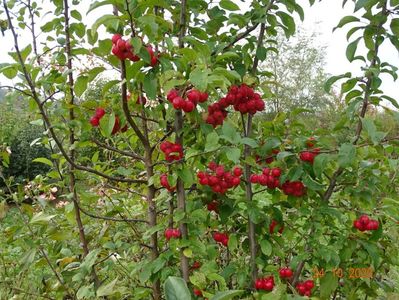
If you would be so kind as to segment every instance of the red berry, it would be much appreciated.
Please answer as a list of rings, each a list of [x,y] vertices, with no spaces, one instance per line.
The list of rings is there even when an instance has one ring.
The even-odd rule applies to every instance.
[[[194,103],[189,101],[185,101],[184,106],[182,107],[185,112],[188,113],[193,111],[195,107]]]
[[[272,291],[274,287],[274,283],[270,281],[268,281],[264,283],[264,289],[267,291]]]
[[[366,229],[369,230],[377,230],[379,227],[379,222],[376,220],[370,220],[366,226]]]
[[[205,92],[200,94],[199,102],[200,102],[202,103],[207,101],[208,97],[208,93]]]
[[[187,94],[187,96],[188,100],[196,104],[197,103],[200,101],[201,97],[201,92],[198,91],[198,90],[192,89],[194,90],[190,90]]]
[[[98,117],[97,116],[93,116],[90,120],[91,125],[94,127],[98,127],[99,125],[99,121],[100,121]]]
[[[366,215],[362,215],[359,217],[359,221],[364,225],[367,225],[370,220],[368,216]]]
[[[313,289],[314,287],[314,281],[312,280],[308,280],[303,283],[306,289],[309,290]]]
[[[122,39],[119,39],[116,44],[116,45],[119,49],[119,50],[123,52],[123,51],[127,50],[127,42]]]
[[[142,96],[138,96],[136,103],[138,104],[145,105],[147,101],[146,97],[145,97],[141,95]]]
[[[194,288],[193,291],[194,294],[199,297],[202,297],[203,295],[201,290]]]
[[[212,161],[212,162],[209,163],[208,166],[209,169],[214,171],[215,169],[216,171],[217,165],[216,163]]]
[[[118,116],[115,116],[115,120],[114,127],[113,126],[112,134],[116,134],[120,129],[120,121]]]
[[[282,172],[280,168],[273,168],[271,172],[271,175],[274,177],[280,177]]]
[[[239,177],[234,177],[232,180],[232,185],[234,186],[238,186],[239,185],[241,181]]]
[[[180,95],[178,94],[177,90],[173,89],[171,90],[170,90],[167,96],[167,98],[170,102],[174,100],[172,99],[174,99]]]
[[[95,115],[98,119],[101,119],[105,114],[105,110],[102,108],[96,108]]]
[[[201,267],[201,263],[199,261],[195,261],[192,266],[191,268],[194,269],[199,269]]]
[[[306,292],[307,291],[306,287],[302,284],[298,284],[297,286],[297,290],[299,294],[303,296]]]
[[[238,167],[236,167],[233,169],[233,173],[236,177],[240,177],[243,173],[243,172],[242,168]]]
[[[180,229],[176,228],[178,229],[173,229],[172,232],[172,236],[175,238],[180,238],[181,236],[181,234]]]
[[[166,239],[169,240],[173,237],[173,229],[167,228],[169,229],[166,229],[164,234]]]
[[[252,174],[250,177],[250,182],[253,183],[258,183],[259,179],[259,176],[256,174]]]
[[[114,34],[112,37],[112,43],[115,44],[119,41],[117,40],[119,40],[123,37],[119,34]]]

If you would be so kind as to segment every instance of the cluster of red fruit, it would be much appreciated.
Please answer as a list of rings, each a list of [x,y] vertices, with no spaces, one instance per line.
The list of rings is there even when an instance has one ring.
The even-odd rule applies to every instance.
[[[216,213],[220,212],[219,211],[219,202],[217,200],[213,200],[207,204],[207,207],[208,211],[214,211]]]
[[[208,106],[208,115],[206,121],[206,123],[211,124],[215,129],[218,125],[222,125],[224,121],[228,114],[226,110],[227,106],[221,106],[220,101]]]
[[[284,225],[280,224],[275,220],[272,220],[272,221],[269,226],[269,233],[274,235],[275,231],[276,225],[278,229],[278,231],[281,235],[284,229]]]
[[[308,162],[311,164],[313,164],[315,158],[320,152],[320,148],[315,148],[311,150],[302,151],[299,156],[299,158],[303,161]],[[314,137],[310,137],[306,142],[306,147],[309,149],[314,147],[316,142],[315,138]]]
[[[307,281],[297,283],[296,286],[296,288],[298,292],[301,296],[306,296],[310,297],[311,295],[311,291],[314,287],[314,281],[312,280],[305,280]]]
[[[201,185],[207,185],[212,188],[213,192],[222,194],[226,193],[228,189],[238,186],[241,182],[240,178],[243,172],[240,167],[234,167],[233,172],[225,171],[224,166],[216,164],[215,162],[210,162],[208,168],[213,172],[198,172],[197,176]]]
[[[296,197],[300,197],[304,195],[306,193],[306,189],[303,183],[299,181],[295,181],[291,182],[290,181],[286,181],[281,187],[281,188],[286,195],[291,195]]]
[[[262,172],[262,174],[252,174],[250,178],[250,182],[253,183],[257,183],[263,186],[266,186],[271,189],[274,189],[280,186],[279,177],[280,179],[281,173],[282,173],[280,168],[271,168],[273,169],[268,168],[264,168]]]
[[[198,103],[202,103],[207,101],[208,97],[208,96],[207,92],[203,93],[195,89],[190,90],[187,94],[187,98],[186,100],[179,96],[179,94],[177,90],[173,89],[168,93],[167,98],[168,100],[173,106],[176,110],[182,110],[187,113],[192,112],[195,108]]]
[[[90,120],[91,125],[94,127],[98,127],[101,119],[103,118],[106,112],[105,111],[103,108],[97,108],[95,112],[95,114]],[[112,132],[112,134],[115,134],[120,131],[122,132],[126,132],[128,128],[126,124],[122,129],[121,126],[120,121],[118,116],[115,116],[115,121],[114,126]]]
[[[165,159],[169,162],[171,162],[175,160],[179,160],[183,158],[183,149],[181,145],[177,143],[172,143],[168,141],[165,141],[161,143],[160,148],[163,153],[164,151],[165,157]]]
[[[264,102],[259,94],[254,92],[254,90],[246,85],[245,83],[240,86],[232,86],[229,91],[226,97],[220,99],[219,101],[208,107],[208,116],[206,122],[214,127],[216,127],[223,124],[224,119],[227,117],[227,113],[226,109],[231,105],[233,105],[234,109],[244,114],[247,113],[254,114],[258,111],[263,111],[265,107],[265,103]]]
[[[274,277],[272,276],[268,276],[268,277],[257,279],[255,282],[255,287],[257,290],[261,290],[272,291],[274,287],[275,283],[274,282]]]
[[[170,192],[171,192],[175,191],[176,187],[171,187],[168,181],[168,177],[167,174],[162,174],[160,177],[160,181],[161,185],[165,188]]]
[[[353,226],[362,232],[367,230],[368,231],[378,230],[379,226],[379,222],[376,220],[371,219],[366,215],[361,215],[359,218],[354,221]]]
[[[320,148],[314,148],[316,149],[306,151],[302,151],[299,156],[302,161],[309,162],[311,164],[313,164],[315,158],[320,152]]]
[[[116,56],[121,60],[125,60],[128,59],[135,62],[141,60],[138,56],[133,53],[133,48],[131,44],[127,41],[123,40],[122,36],[119,34],[114,34],[112,38],[112,42],[113,44],[112,49],[112,53]]]
[[[164,235],[167,240],[170,240],[172,238],[179,238],[181,237],[181,233],[180,229],[176,228],[178,229],[169,228],[167,230],[166,228]]]
[[[279,269],[279,275],[281,279],[289,279],[293,276],[293,272],[290,268],[286,267]]]
[[[217,242],[227,247],[228,246],[229,236],[225,233],[215,232],[213,235],[213,239]]]
[[[123,40],[122,36],[119,34],[114,34],[112,38],[113,47],[112,48],[111,52],[121,60],[125,60],[128,59],[132,61],[136,62],[140,60],[140,57],[139,57],[133,53],[133,48],[130,42],[125,40]],[[153,49],[151,45],[149,45],[145,48],[150,56],[150,62],[151,66],[155,66],[158,62],[158,58],[154,53]]]

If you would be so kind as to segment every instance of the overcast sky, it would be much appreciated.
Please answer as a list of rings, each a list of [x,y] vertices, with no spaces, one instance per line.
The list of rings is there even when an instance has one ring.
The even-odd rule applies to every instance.
[[[361,74],[362,62],[349,63],[345,56],[345,52],[347,43],[346,38],[346,34],[351,25],[337,30],[333,34],[332,30],[338,23],[340,19],[344,16],[353,14],[353,5],[350,0],[343,10],[341,0],[324,0],[313,5],[315,6],[310,7],[307,0],[300,0],[299,3],[303,4],[305,12],[305,22],[301,25],[310,32],[314,31],[320,34],[319,39],[319,44],[327,46],[326,51],[326,71],[332,75],[336,75],[350,71],[356,74]],[[393,82],[391,77],[388,75],[383,77],[383,84],[382,88],[384,92],[399,101],[399,81]],[[381,58],[399,67],[399,55],[397,50],[392,46],[387,43],[381,48]],[[10,33],[8,30],[5,37],[0,37],[1,46],[0,47],[0,63],[9,61],[7,53],[11,50],[13,45]],[[25,41],[21,40],[21,44],[26,45],[29,41],[25,36]],[[5,84],[6,80],[0,76],[0,82]],[[109,9],[105,8],[101,11],[109,14]],[[92,12],[88,17],[94,19],[95,15]],[[365,49],[359,48],[359,50],[366,54]],[[239,6],[243,7],[242,2]],[[88,1],[84,3],[92,3]],[[85,11],[82,8],[81,12]]]

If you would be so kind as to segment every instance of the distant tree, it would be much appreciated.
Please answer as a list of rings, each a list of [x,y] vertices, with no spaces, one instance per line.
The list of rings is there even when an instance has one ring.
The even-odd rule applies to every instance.
[[[296,108],[302,108],[312,110],[316,112],[322,112],[333,106],[338,99],[324,91],[323,84],[329,78],[325,68],[326,59],[325,54],[325,46],[320,46],[316,33],[309,33],[301,28],[295,36],[288,40],[281,34],[277,40],[277,44],[266,45],[277,49],[278,53],[274,52],[268,56],[268,59],[262,64],[263,70],[270,72],[269,76],[264,79],[271,92],[270,98],[271,100],[268,106],[269,110],[273,115],[280,112],[290,111]]]

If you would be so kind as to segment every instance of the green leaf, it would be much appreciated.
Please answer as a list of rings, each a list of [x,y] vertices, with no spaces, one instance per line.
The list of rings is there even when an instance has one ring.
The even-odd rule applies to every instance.
[[[17,75],[18,71],[18,69],[16,65],[7,65],[0,69],[0,73],[3,73],[5,77],[9,78],[7,79],[12,79]]]
[[[232,1],[228,0],[221,0],[219,4],[221,8],[231,11],[235,11],[240,10],[239,6]]]
[[[241,150],[238,148],[227,148],[227,150],[225,152],[228,159],[234,163],[239,163],[240,158],[241,154]]]
[[[390,26],[391,29],[395,36],[399,37],[399,18],[395,18],[397,19],[392,19]]]
[[[115,4],[115,0],[107,0],[103,1],[97,1],[93,3],[92,2],[87,12],[88,15],[92,10],[93,10],[97,8],[102,6],[107,5]]]
[[[191,186],[194,182],[194,178],[192,172],[189,168],[185,168],[181,170],[179,170],[177,171],[178,175],[183,181],[187,186]]]
[[[92,271],[91,270],[97,259],[97,257],[101,251],[100,249],[96,249],[89,252],[89,253],[84,259],[81,265],[80,264],[80,269],[82,270],[87,274]]]
[[[277,160],[281,161],[285,159],[287,157],[294,156],[295,154],[291,152],[285,151],[280,152],[278,153],[276,159],[277,157]]]
[[[337,81],[343,78],[347,78],[351,77],[351,73],[349,72],[346,73],[341,75],[335,76],[330,77],[326,82],[324,85],[324,90],[328,93],[329,93],[333,84]]]
[[[53,167],[53,165],[52,161],[46,158],[42,157],[38,158],[35,159],[31,161],[33,162],[36,162],[45,164],[51,166],[49,167]]]
[[[342,145],[341,146],[338,153],[338,162],[339,166],[344,168],[347,167],[352,164],[355,159],[356,153],[356,149],[354,145],[350,143],[346,143]]]
[[[280,17],[281,20],[285,27],[285,28],[283,27],[285,34],[287,37],[291,36],[295,33],[296,29],[295,21],[294,20],[292,16],[284,12],[280,11],[279,10],[276,14]]]
[[[44,225],[48,223],[51,219],[55,217],[55,215],[46,215],[42,212],[38,212],[40,213],[35,214],[30,221],[30,224],[37,225]]]
[[[376,245],[371,243],[366,242],[361,240],[358,240],[358,241],[366,250],[370,256],[372,261],[374,265],[374,268],[377,269],[379,262],[380,258],[378,249]]]
[[[366,131],[370,138],[374,144],[375,145],[379,144],[379,143],[386,135],[385,133],[377,131],[377,129],[375,125],[373,120],[369,118],[364,118],[360,121],[362,121],[363,127]]]
[[[351,62],[354,60],[358,44],[361,38],[361,36],[354,41],[350,43],[347,47],[346,51],[346,55],[347,59]]]
[[[145,75],[143,86],[145,92],[149,99],[154,100],[156,99],[158,86],[158,82],[156,76],[152,73],[151,73],[146,76]]]
[[[346,16],[342,18],[339,23],[333,30],[334,32],[337,28],[341,28],[345,25],[349,23],[354,22],[360,21],[357,17],[353,16]]]
[[[200,288],[205,288],[207,283],[206,282],[206,278],[205,274],[204,274],[200,272],[194,272],[193,275],[190,276],[189,279],[192,284]]]
[[[244,291],[242,290],[228,290],[230,291],[225,291],[216,293],[211,299],[212,300],[229,300],[233,299],[238,296],[244,293]]]
[[[208,83],[208,76],[210,72],[208,69],[204,70],[201,69],[197,67],[190,73],[190,80],[193,85],[198,89],[202,91],[205,91],[207,87]]]
[[[93,35],[98,32],[98,28],[102,25],[109,26],[116,26],[119,22],[119,17],[114,15],[108,14],[101,16],[100,18],[96,20],[91,29],[92,35]]]
[[[236,249],[238,245],[238,243],[237,236],[235,234],[231,234],[229,237],[228,246],[229,250],[232,251]]]
[[[323,185],[319,183],[314,180],[308,175],[303,180],[304,185],[308,188],[315,191],[319,191],[324,189],[324,185]]]
[[[271,243],[267,240],[263,240],[259,242],[261,249],[261,250],[264,255],[269,256],[271,255],[272,251],[272,247]]]
[[[355,12],[362,8],[363,8],[367,9],[371,7],[378,2],[380,1],[378,0],[357,0],[355,6]]]
[[[75,82],[74,89],[75,92],[78,97],[80,97],[86,90],[88,85],[89,77],[85,75],[80,75]]]
[[[322,174],[327,165],[327,164],[332,158],[332,156],[328,154],[324,153],[320,153],[322,154],[317,155],[314,160],[313,167],[314,172],[317,178],[321,179],[322,178]]]
[[[265,47],[258,47],[257,51],[256,52],[256,57],[261,61],[265,60],[267,55],[267,51]]]
[[[183,279],[178,277],[171,276],[170,275],[165,282],[164,287],[166,300],[191,300],[191,295],[186,283]]]
[[[228,52],[230,51],[226,52],[222,54],[217,56],[216,58],[216,62],[218,62],[224,60],[231,60],[238,59],[240,57],[237,53],[233,52]]]
[[[245,137],[241,139],[241,143],[249,146],[252,148],[256,148],[258,147],[258,143],[253,139],[246,137]]]
[[[74,10],[71,11],[71,16],[77,20],[80,21],[82,20],[82,15],[78,12],[80,11]]]
[[[271,153],[272,149],[279,147],[281,144],[281,142],[279,138],[275,137],[271,137],[267,139],[265,143],[260,149],[260,153],[263,157],[264,156]]]
[[[22,270],[24,270],[28,268],[33,262],[35,258],[36,252],[37,252],[36,249],[31,249],[27,251],[20,260],[19,262],[22,266]]]
[[[31,52],[32,50],[32,46],[30,43],[29,45],[25,47],[25,48],[20,51],[20,53],[23,61],[24,63]]]
[[[327,272],[324,274],[326,275],[321,278],[320,283],[321,298],[324,299],[328,299],[331,294],[338,286],[338,277],[331,272]]]
[[[87,74],[88,74],[89,80],[90,82],[94,80],[101,72],[105,71],[105,68],[103,67],[96,67],[89,70]]]
[[[101,285],[98,289],[96,293],[97,297],[98,297],[106,296],[111,295],[118,291],[114,289],[115,285],[119,279],[120,278],[115,278],[113,281],[106,285]]]
[[[215,132],[211,132],[213,133],[208,134],[206,138],[206,139],[205,151],[211,151],[215,150],[220,147],[219,142],[219,137],[217,133]]]
[[[233,144],[237,144],[240,142],[241,138],[240,134],[239,134],[234,126],[232,126],[230,122],[224,122],[223,126],[222,127],[222,134],[221,138]]]

